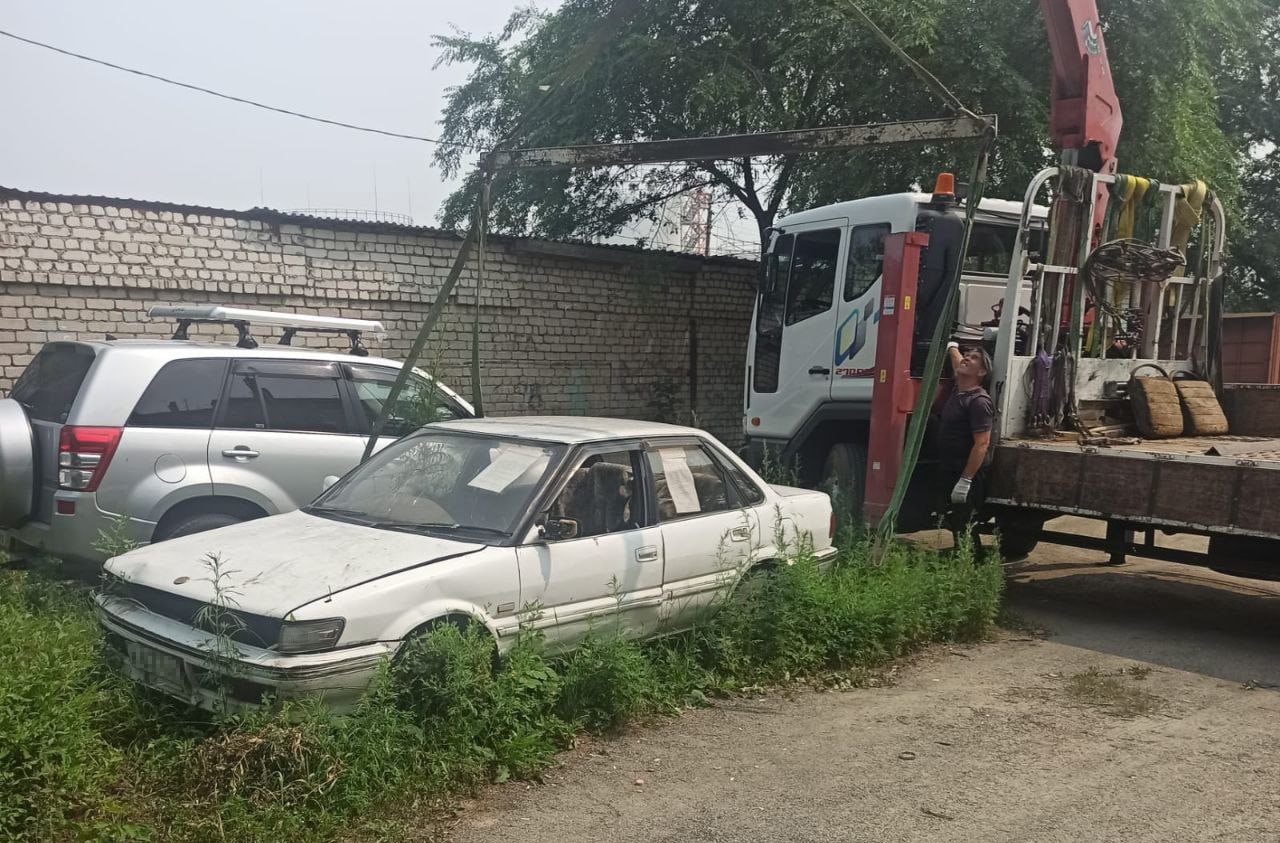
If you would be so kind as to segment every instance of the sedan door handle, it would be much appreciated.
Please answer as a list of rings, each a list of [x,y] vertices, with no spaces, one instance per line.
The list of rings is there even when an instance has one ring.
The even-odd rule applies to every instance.
[[[253,450],[246,446],[236,446],[235,448],[222,450],[222,455],[226,458],[231,458],[239,460],[244,460],[256,458],[261,454],[257,451]]]
[[[830,375],[830,368],[821,366],[813,366],[808,369],[808,374],[813,375],[821,375],[825,376]]]
[[[747,541],[750,537],[750,528],[745,526],[734,527],[730,532],[731,541]]]
[[[659,552],[657,546],[645,546],[635,550],[635,555],[636,561],[640,563],[657,561],[659,557]]]

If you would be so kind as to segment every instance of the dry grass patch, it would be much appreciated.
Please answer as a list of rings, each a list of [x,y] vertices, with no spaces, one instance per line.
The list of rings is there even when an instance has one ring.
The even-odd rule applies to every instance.
[[[1068,678],[1067,694],[1076,702],[1101,708],[1113,716],[1129,718],[1154,714],[1163,706],[1163,699],[1141,688],[1133,686],[1133,682],[1143,680],[1151,670],[1140,665],[1114,672],[1104,672],[1096,666]]]

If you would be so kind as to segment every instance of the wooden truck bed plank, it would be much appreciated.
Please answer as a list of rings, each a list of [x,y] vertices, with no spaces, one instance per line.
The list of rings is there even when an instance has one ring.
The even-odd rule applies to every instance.
[[[1212,457],[1208,452],[1219,445],[1224,453],[1220,457],[1233,463],[1239,460],[1250,460],[1276,463],[1280,468],[1280,444],[1275,437],[1231,435],[1193,437],[1181,437],[1166,439],[1145,439],[1136,443],[1099,445],[1081,445],[1079,434],[1062,432],[1053,438],[1019,438],[1003,440],[1001,446],[1049,448],[1092,453],[1103,451],[1154,455],[1176,455],[1184,457]]]
[[[991,502],[1185,528],[1189,530],[1222,532],[1280,538],[1280,479],[1280,453],[1269,451],[1226,457],[1204,456],[1204,452],[1216,441],[1240,441],[1246,437],[1187,437],[1111,447],[1081,446],[1072,435],[1052,440],[1006,440],[997,445],[988,493]]]

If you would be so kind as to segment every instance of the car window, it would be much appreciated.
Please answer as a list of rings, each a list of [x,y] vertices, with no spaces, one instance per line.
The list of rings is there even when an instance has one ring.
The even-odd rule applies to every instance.
[[[724,473],[701,447],[694,445],[671,445],[648,451],[647,456],[653,477],[658,518],[660,522],[700,514],[723,511],[734,507]]]
[[[86,346],[74,343],[56,342],[45,345],[31,361],[12,387],[11,397],[25,408],[30,419],[57,422],[65,421],[95,357],[93,350]]]
[[[235,372],[231,378],[226,399],[226,405],[219,427],[235,429],[266,429],[266,415],[256,377],[250,372]]]
[[[735,463],[731,459],[716,457],[715,461],[730,478],[740,500],[747,505],[755,505],[761,503],[765,500],[765,495],[755,482]]]
[[[852,301],[864,295],[882,274],[884,241],[891,228],[888,224],[875,224],[854,227],[851,231],[846,268],[844,295],[844,301]]]
[[[416,374],[411,374],[385,422],[382,433],[387,436],[400,437],[432,422],[452,420],[463,417],[463,413],[435,383]],[[348,365],[347,369],[356,393],[363,429],[371,429],[395,381],[397,371],[384,367]]]
[[[571,519],[578,524],[577,537],[596,536],[633,529],[642,525],[643,515],[640,511],[640,500],[636,495],[636,485],[638,451],[623,450],[609,453],[591,455],[583,459],[571,472],[567,483],[550,507],[549,517],[557,519]]]
[[[220,427],[240,429],[266,429],[282,431],[329,433],[350,433],[339,383],[339,373],[336,365],[321,363],[280,364],[238,364],[232,374],[227,399],[227,406]]]
[[[227,367],[226,359],[196,358],[173,361],[164,365],[152,380],[127,421],[128,426],[208,429],[212,426]]]
[[[797,236],[789,270],[785,324],[791,325],[828,311],[832,307],[841,231],[837,228],[802,233]]]

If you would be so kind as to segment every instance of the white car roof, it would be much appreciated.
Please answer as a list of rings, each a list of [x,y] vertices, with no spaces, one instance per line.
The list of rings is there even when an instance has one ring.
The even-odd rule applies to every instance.
[[[694,436],[705,439],[708,435],[698,429],[654,422],[609,418],[573,416],[518,416],[475,419],[463,419],[434,423],[429,427],[489,435],[531,439],[564,444],[580,444],[607,440],[649,437]]]

